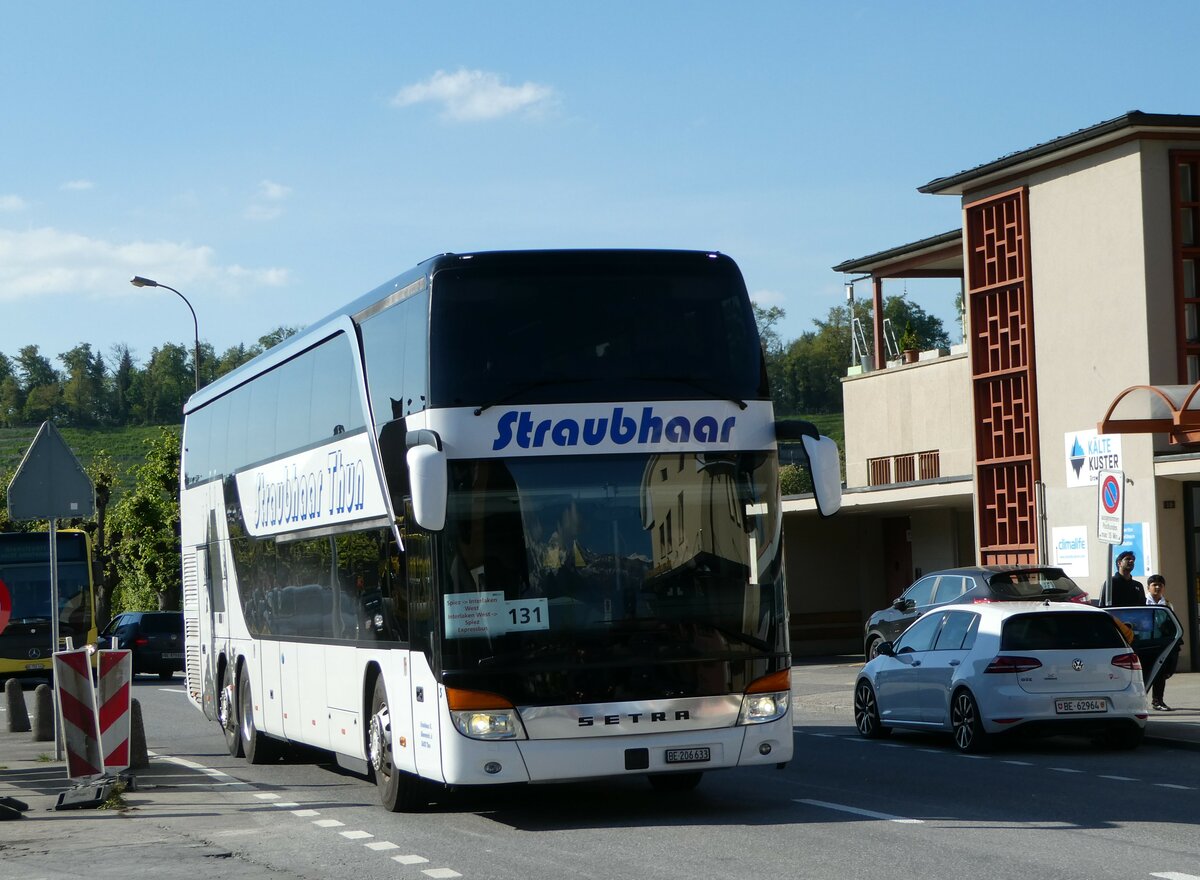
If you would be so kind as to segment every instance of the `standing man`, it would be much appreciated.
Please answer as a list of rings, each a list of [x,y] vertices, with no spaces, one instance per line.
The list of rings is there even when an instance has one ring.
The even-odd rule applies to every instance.
[[[1127,550],[1121,552],[1116,558],[1116,571],[1110,579],[1108,595],[1110,606],[1119,607],[1141,606],[1146,604],[1146,596],[1142,585],[1131,577],[1136,558],[1133,552]]]
[[[1178,656],[1180,649],[1178,645],[1164,663],[1159,674],[1151,686],[1152,696],[1152,707],[1159,711],[1172,711],[1170,707],[1165,704],[1164,697],[1166,680],[1173,675],[1177,667]],[[1164,595],[1165,579],[1160,573],[1149,576],[1147,583],[1149,594],[1145,603],[1150,606],[1159,605],[1174,609]]]

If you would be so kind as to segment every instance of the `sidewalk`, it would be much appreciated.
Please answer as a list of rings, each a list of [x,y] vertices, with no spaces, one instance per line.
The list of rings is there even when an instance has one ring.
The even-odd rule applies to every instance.
[[[792,689],[797,723],[802,723],[806,714],[828,719],[836,717],[853,726],[853,688],[857,672],[863,664],[862,658],[853,656],[794,658]],[[1175,711],[1167,712],[1151,711],[1147,724],[1145,742],[1153,744],[1200,750],[1200,672],[1176,673],[1168,680],[1165,691],[1165,702]]]

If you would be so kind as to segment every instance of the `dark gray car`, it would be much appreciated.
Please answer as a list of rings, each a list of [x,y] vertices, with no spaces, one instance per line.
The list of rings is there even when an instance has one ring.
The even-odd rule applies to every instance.
[[[100,648],[110,648],[112,639],[117,638],[117,648],[130,650],[132,654],[133,674],[146,673],[157,674],[164,680],[172,678],[175,672],[184,670],[184,628],[182,611],[163,611],[149,612],[131,611],[118,614],[102,630],[97,640]]]
[[[963,567],[934,572],[921,577],[888,607],[875,612],[869,617],[864,626],[864,655],[869,660],[875,656],[878,644],[884,641],[893,641],[926,611],[942,605],[1021,600],[1048,600],[1088,603],[1088,594],[1072,581],[1060,567],[999,565],[977,567]]]

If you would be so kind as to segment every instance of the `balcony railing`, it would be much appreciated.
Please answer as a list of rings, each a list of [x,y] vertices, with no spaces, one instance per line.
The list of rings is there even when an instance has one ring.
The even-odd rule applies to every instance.
[[[877,486],[940,478],[940,454],[938,449],[920,452],[896,455],[868,459],[868,486]]]

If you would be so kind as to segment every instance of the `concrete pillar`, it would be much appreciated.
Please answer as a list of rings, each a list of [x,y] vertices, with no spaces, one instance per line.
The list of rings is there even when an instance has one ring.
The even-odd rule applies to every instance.
[[[7,718],[7,728],[9,732],[29,732],[31,727],[22,689],[19,681],[14,678],[8,678],[5,683],[6,714]]]
[[[136,698],[131,700],[130,711],[130,769],[145,767],[149,765],[148,752],[143,723],[140,701]]]
[[[37,742],[51,741],[55,739],[55,729],[56,721],[54,717],[53,691],[49,685],[41,684],[34,691],[34,717],[33,740]]]

